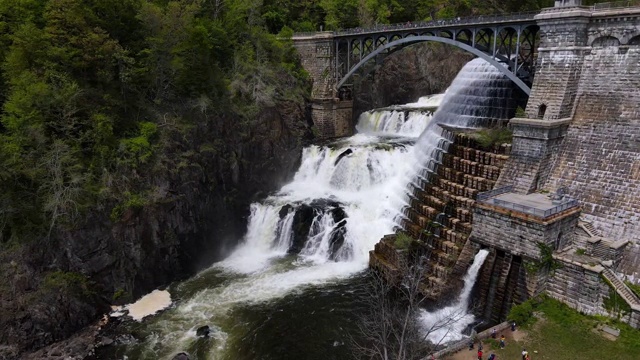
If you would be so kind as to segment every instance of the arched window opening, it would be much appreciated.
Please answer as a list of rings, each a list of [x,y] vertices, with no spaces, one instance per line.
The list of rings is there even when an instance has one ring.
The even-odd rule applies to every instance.
[[[538,108],[538,116],[536,116],[540,119],[544,118],[545,113],[547,109],[547,108],[546,104],[541,104]]]

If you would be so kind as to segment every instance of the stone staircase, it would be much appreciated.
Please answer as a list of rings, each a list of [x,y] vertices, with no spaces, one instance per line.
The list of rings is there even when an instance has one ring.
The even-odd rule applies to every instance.
[[[595,228],[593,224],[582,219],[579,220],[578,226],[582,229],[591,237],[598,237],[602,236],[600,232]]]
[[[640,298],[621,280],[609,269],[605,267],[601,274],[612,284],[616,291],[631,307],[633,309],[640,312]]]

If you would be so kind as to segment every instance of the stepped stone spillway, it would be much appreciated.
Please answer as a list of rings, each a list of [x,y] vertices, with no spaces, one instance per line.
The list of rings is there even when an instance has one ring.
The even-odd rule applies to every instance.
[[[478,193],[492,189],[501,171],[509,156],[510,144],[495,145],[492,149],[483,149],[468,132],[446,127],[443,131],[443,136],[452,140],[450,146],[443,145],[442,164],[436,167],[436,172],[430,174],[426,171],[421,186],[413,185],[413,195],[410,201],[412,206],[405,208],[401,226],[413,239],[426,240],[431,248],[428,274],[425,274],[423,293],[429,297],[436,298],[451,288],[445,284],[462,285],[451,280],[457,278],[464,273],[475,255],[475,249],[465,245],[471,232],[473,219],[472,210]],[[370,266],[380,271],[390,282],[397,283],[407,262],[407,252],[400,251],[393,245],[397,235],[386,235],[370,253]],[[424,230],[431,232],[434,236],[425,235]]]

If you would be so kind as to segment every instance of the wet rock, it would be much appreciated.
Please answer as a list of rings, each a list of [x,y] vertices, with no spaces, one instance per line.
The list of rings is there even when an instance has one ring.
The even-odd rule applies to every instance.
[[[103,337],[97,345],[98,346],[108,346],[114,343],[114,340],[108,337]]]
[[[343,247],[345,238],[346,232],[347,215],[343,208],[338,205],[338,206],[331,210],[330,212],[336,225],[331,235],[330,242],[330,259],[334,260],[338,259],[341,253],[340,249]]]
[[[293,254],[297,254],[303,249],[308,237],[315,213],[314,208],[310,205],[304,204],[297,208],[293,220],[292,228],[293,236],[291,245],[288,250],[288,253]]]
[[[116,337],[115,342],[118,345],[125,345],[132,344],[138,341],[136,339],[133,335],[129,334],[123,334]]]
[[[199,337],[208,337],[211,331],[210,327],[207,325],[206,325],[198,328],[197,327],[196,334]]]
[[[353,150],[349,148],[340,154],[334,163],[334,166],[338,164],[342,158],[349,155],[353,153]]]
[[[279,218],[282,219],[288,214],[295,209],[294,208],[292,205],[288,204],[287,204],[280,209],[279,214]]]
[[[185,352],[181,352],[177,354],[171,359],[174,360],[189,360],[190,358],[188,353]]]

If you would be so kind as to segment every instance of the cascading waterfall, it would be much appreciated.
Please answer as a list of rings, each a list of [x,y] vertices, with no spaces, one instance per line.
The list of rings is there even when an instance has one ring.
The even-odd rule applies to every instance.
[[[423,325],[428,340],[435,344],[442,344],[461,339],[463,338],[462,332],[471,324],[475,321],[475,316],[468,312],[471,292],[481,268],[490,251],[481,249],[476,255],[472,264],[464,278],[464,287],[455,303],[453,305],[431,312],[421,310],[420,320]]]
[[[408,203],[417,191],[423,188],[424,182],[429,182],[441,163],[443,156],[452,140],[443,137],[443,127],[462,128],[474,128],[491,126],[497,121],[508,119],[514,111],[515,105],[513,101],[513,84],[497,69],[481,59],[475,59],[468,63],[460,72],[450,87],[442,104],[434,115],[434,120],[429,124],[416,143],[416,157],[421,165],[413,176],[413,180],[409,182],[405,198]],[[472,289],[481,266],[488,253],[486,250],[481,250],[476,256],[473,264],[464,279],[465,285],[455,304],[433,312],[422,311],[421,320],[430,341],[436,344],[445,343],[463,338],[462,332],[475,321],[475,316],[468,309]],[[442,323],[444,318],[456,318],[456,321],[434,331],[432,327]],[[403,214],[409,210],[405,209]]]
[[[140,359],[153,359],[168,356],[182,350],[199,352],[201,357],[210,359],[229,358],[227,343],[238,327],[232,315],[233,311],[240,306],[264,304],[289,294],[300,293],[313,286],[327,286],[341,279],[349,278],[367,267],[368,253],[382,236],[393,232],[401,223],[403,210],[409,205],[414,189],[422,187],[430,178],[451,140],[442,137],[439,125],[464,127],[477,126],[484,120],[495,117],[495,110],[501,107],[492,97],[496,92],[506,93],[503,76],[484,61],[474,59],[462,70],[444,97],[424,98],[414,104],[365,113],[359,118],[356,135],[325,146],[310,146],[304,149],[301,164],[292,182],[282,187],[278,192],[259,203],[252,204],[247,232],[242,242],[228,258],[175,288],[183,297],[178,306],[145,322],[145,329],[149,334],[144,341],[131,345],[126,352]],[[203,346],[197,339],[195,329],[204,322],[211,325],[212,339]],[[469,292],[463,292],[458,306],[465,307]],[[436,113],[432,114],[441,98],[442,104]],[[477,256],[474,266],[483,262]]]
[[[405,206],[401,192],[406,183],[406,176],[417,163],[414,156],[414,143],[431,119],[436,100],[422,99],[429,102],[430,109],[422,110],[415,106],[399,115],[399,110],[386,110],[367,112],[360,117],[357,128],[363,130],[356,135],[325,146],[312,145],[303,150],[301,164],[292,181],[262,202],[252,204],[247,231],[243,241],[228,258],[178,287],[186,287],[209,276],[228,279],[217,286],[201,289],[173,309],[149,321],[147,326],[154,335],[138,346],[136,356],[142,358],[155,358],[186,350],[193,350],[197,341],[195,330],[202,320],[211,324],[212,336],[218,353],[224,353],[229,332],[229,313],[238,305],[265,303],[311,286],[325,284],[349,277],[367,268],[368,253],[383,235],[393,232],[396,214]],[[209,349],[207,358],[216,358]]]

